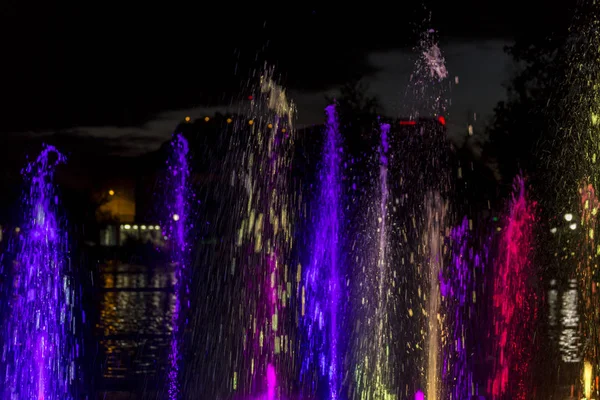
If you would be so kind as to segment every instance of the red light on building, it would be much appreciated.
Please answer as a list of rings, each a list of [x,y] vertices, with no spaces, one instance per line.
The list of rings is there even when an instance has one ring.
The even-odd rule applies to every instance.
[[[399,124],[402,125],[416,125],[416,121],[412,120],[408,120],[406,121],[400,121]]]
[[[249,95],[248,98],[248,100],[253,100],[253,96],[251,95]]]
[[[445,117],[441,116],[440,117],[439,115],[438,120],[441,124],[445,126],[446,124],[446,122]]]

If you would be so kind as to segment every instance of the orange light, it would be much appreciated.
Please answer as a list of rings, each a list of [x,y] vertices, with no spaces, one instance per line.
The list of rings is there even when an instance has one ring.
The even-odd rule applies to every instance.
[[[249,125],[253,125],[254,121],[253,120],[249,120],[248,123]]]
[[[114,196],[115,193],[114,190],[113,191],[112,189],[108,191],[108,193],[110,196]]]
[[[273,125],[269,123],[267,126],[270,130],[273,126]]]
[[[284,133],[287,131],[284,127],[282,130],[283,134]]]
[[[232,119],[231,118],[227,118],[226,122],[228,123],[228,124],[232,122]]]
[[[207,116],[207,117],[204,118],[204,121],[207,122],[211,119]]]
[[[438,120],[442,125],[446,125],[446,122],[445,117],[441,116],[440,117],[439,115]]]
[[[188,116],[186,116],[185,119],[186,122],[190,122],[191,118]]]

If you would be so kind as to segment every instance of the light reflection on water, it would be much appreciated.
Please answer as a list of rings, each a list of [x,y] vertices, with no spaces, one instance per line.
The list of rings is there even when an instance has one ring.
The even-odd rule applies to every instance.
[[[117,387],[129,390],[139,390],[140,385],[155,384],[158,389],[159,382],[166,370],[172,329],[171,321],[175,300],[173,291],[174,275],[172,268],[167,266],[149,267],[138,265],[121,264],[100,266],[99,320],[97,326],[97,334],[101,351],[105,359],[100,372],[105,390]]]
[[[558,340],[558,346],[562,361],[566,363],[577,363],[581,361],[580,351],[581,341],[578,329],[579,321],[578,305],[579,297],[576,280],[572,279],[568,281],[568,286],[565,291],[558,287],[555,280],[550,281],[551,287],[548,293],[548,298],[550,335],[553,340]],[[560,311],[557,310],[560,304]]]

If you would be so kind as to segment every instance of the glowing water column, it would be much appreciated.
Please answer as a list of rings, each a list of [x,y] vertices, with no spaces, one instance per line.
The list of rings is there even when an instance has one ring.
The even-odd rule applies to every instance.
[[[244,191],[240,195],[246,203],[241,208],[241,222],[237,235],[237,253],[242,266],[244,286],[243,291],[244,300],[241,315],[245,320],[244,338],[243,395],[265,397],[269,400],[282,397],[289,388],[288,381],[292,368],[292,339],[287,332],[289,305],[293,289],[292,271],[289,266],[292,245],[293,209],[290,177],[295,135],[293,125],[294,105],[288,101],[284,90],[273,82],[272,71],[267,71],[261,78],[259,93],[252,102],[251,113],[255,116],[241,132],[244,136],[239,140],[246,145],[236,161],[239,167],[234,179],[241,182]]]
[[[180,397],[179,371],[181,360],[182,333],[186,322],[185,312],[189,307],[189,249],[188,238],[190,206],[189,181],[190,170],[187,159],[189,150],[187,140],[180,134],[175,134],[171,142],[171,156],[168,162],[168,175],[166,185],[166,209],[168,213],[162,226],[166,226],[166,233],[171,245],[171,262],[174,268],[174,285],[175,289],[172,319],[172,327],[171,350],[169,357],[168,391],[170,399],[174,400]]]
[[[429,284],[428,307],[428,324],[427,347],[427,398],[433,400],[440,398],[441,392],[441,339],[442,329],[440,316],[441,308],[440,278],[442,270],[443,256],[444,230],[447,206],[438,192],[431,192],[425,197],[426,213],[426,230],[423,236],[425,248],[429,249],[428,266],[428,280]]]
[[[532,261],[533,233],[533,225],[535,221],[534,205],[527,197],[524,178],[518,177],[515,181],[513,193],[500,235],[498,253],[494,267],[493,296],[493,354],[494,360],[493,373],[487,388],[495,400],[507,398],[525,400],[529,398],[531,391],[531,373],[530,369],[533,352],[532,344],[533,330],[537,314],[537,296],[530,284],[535,277]]]
[[[73,319],[72,311],[74,294],[71,288],[71,279],[67,276],[68,256],[68,239],[60,215],[60,205],[54,182],[55,167],[67,160],[54,146],[46,146],[35,161],[30,163],[23,172],[28,188],[24,195],[23,202],[25,217],[16,246],[16,258],[13,265],[14,279],[10,301],[10,311],[4,326],[4,342],[2,358],[2,386],[0,390],[3,399],[19,400],[24,399],[53,400],[72,400],[71,385],[75,377],[74,361],[75,355],[71,347]]]
[[[470,346],[473,340],[477,341],[479,338],[473,330],[472,318],[476,318],[476,312],[474,308],[476,300],[475,281],[475,275],[483,268],[482,263],[483,258],[478,254],[471,244],[471,237],[469,220],[465,217],[460,225],[452,229],[450,246],[451,252],[451,260],[441,283],[441,289],[447,334],[445,338],[443,357],[444,393],[453,399],[466,399],[476,395],[474,391],[473,372],[469,362],[472,353]]]
[[[577,271],[583,303],[582,308],[583,335],[586,343],[583,350],[583,356],[585,361],[584,376],[584,391],[586,398],[590,398],[594,373],[598,373],[600,334],[598,327],[600,323],[600,294],[595,280],[598,279],[598,249],[595,237],[595,230],[597,226],[597,219],[600,208],[600,202],[596,195],[592,184],[583,183],[580,188],[581,212],[581,226],[577,227],[575,221],[570,227],[582,230],[583,240],[582,252],[584,256],[579,261]]]
[[[304,320],[307,342],[303,359],[302,370],[303,379],[310,381],[313,374],[312,367],[316,364],[321,376],[327,376],[329,400],[339,399],[340,393],[341,372],[338,351],[339,333],[340,296],[343,285],[340,275],[340,224],[341,220],[340,191],[341,179],[340,175],[341,143],[335,105],[331,105],[326,108],[327,118],[326,135],[323,153],[323,160],[320,175],[320,190],[317,204],[318,210],[318,217],[313,229],[313,241],[310,261],[305,272],[305,316]]]

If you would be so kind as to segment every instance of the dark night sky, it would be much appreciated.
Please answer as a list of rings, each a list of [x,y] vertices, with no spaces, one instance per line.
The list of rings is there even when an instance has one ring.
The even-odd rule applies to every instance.
[[[504,93],[501,85],[509,76],[509,59],[501,50],[517,29],[531,29],[547,20],[552,11],[543,7],[514,10],[517,2],[459,1],[454,2],[430,1],[425,8],[420,2],[370,3],[343,9],[305,2],[280,3],[279,7],[239,7],[230,2],[221,6],[179,5],[169,2],[130,7],[84,2],[77,5],[60,6],[51,2],[27,3],[14,0],[3,2],[0,8],[3,49],[2,97],[9,110],[0,123],[2,135],[37,135],[69,129],[81,136],[89,135],[109,141],[119,141],[122,153],[146,151],[168,138],[177,121],[187,115],[202,116],[207,107],[227,105],[251,70],[261,65],[265,59],[275,66],[298,103],[301,123],[318,123],[324,95],[355,74],[370,77],[372,91],[382,98],[388,112],[398,100],[394,95],[402,90],[411,67],[410,52],[420,30],[433,27],[439,31],[451,78],[459,75],[461,83],[452,93],[457,122],[476,104],[485,109],[473,111],[487,114]],[[431,23],[423,23],[430,14]]]

